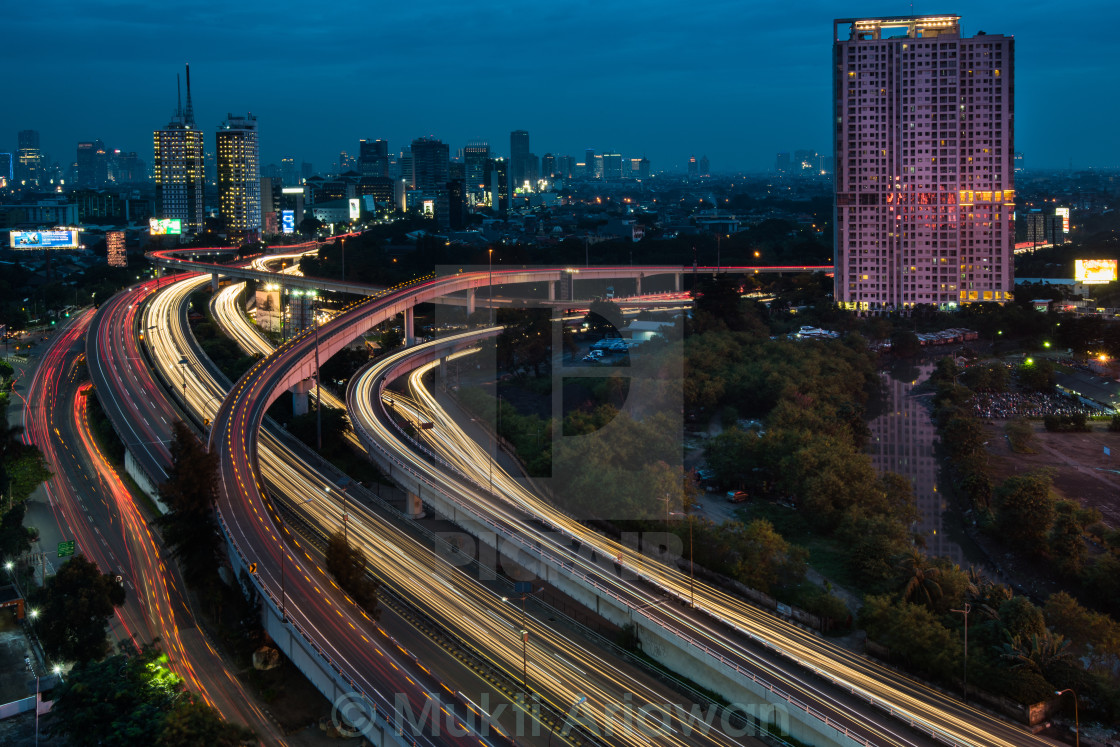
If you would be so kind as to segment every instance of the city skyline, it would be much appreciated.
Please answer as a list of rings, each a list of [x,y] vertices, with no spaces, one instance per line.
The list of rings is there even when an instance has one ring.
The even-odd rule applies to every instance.
[[[288,156],[327,170],[341,149],[356,154],[359,138],[387,139],[392,153],[425,134],[448,143],[453,154],[474,138],[488,140],[494,153],[505,156],[510,131],[528,130],[534,153],[577,156],[587,148],[650,158],[654,171],[686,171],[688,157],[708,155],[714,172],[771,171],[776,152],[807,148],[829,156],[829,29],[834,16],[867,16],[899,9],[885,3],[838,7],[817,2],[790,20],[776,11],[717,4],[677,17],[674,8],[653,6],[640,13],[580,5],[562,16],[546,8],[529,9],[513,18],[488,9],[426,8],[424,37],[415,36],[420,10],[354,11],[347,25],[301,18],[299,55],[273,42],[291,31],[296,10],[198,6],[184,19],[181,12],[123,4],[107,14],[80,6],[46,19],[29,8],[12,8],[14,26],[24,29],[2,53],[9,65],[36,57],[30,40],[50,33],[60,51],[31,65],[18,63],[22,75],[4,80],[5,101],[63,101],[79,116],[57,117],[49,106],[15,107],[0,131],[0,153],[14,149],[18,130],[39,130],[44,151],[64,166],[73,161],[77,142],[99,139],[111,148],[144,153],[147,134],[175,112],[173,76],[191,62],[197,118],[210,150],[214,132],[228,111],[252,111],[261,124],[261,162],[268,165]],[[1116,104],[1105,99],[1092,107],[1055,107],[1054,101],[1090,99],[1110,66],[1103,25],[1085,25],[1038,3],[1007,12],[966,12],[962,30],[968,36],[983,30],[1014,35],[1018,47],[1016,148],[1026,154],[1028,168],[1109,167],[1120,165],[1120,148],[1104,129]],[[75,58],[97,61],[101,72],[92,85],[74,79]],[[196,24],[202,32],[180,41],[176,33],[183,23]],[[109,29],[137,43],[104,45]],[[500,38],[506,66],[486,51]],[[1104,5],[1079,3],[1088,13]],[[366,38],[349,29],[372,29]],[[208,52],[221,48],[220,61]]]

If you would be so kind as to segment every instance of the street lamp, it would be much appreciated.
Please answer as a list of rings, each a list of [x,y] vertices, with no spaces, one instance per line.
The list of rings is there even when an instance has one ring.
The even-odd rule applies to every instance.
[[[576,708],[587,700],[587,696],[580,696],[573,704],[572,708],[569,710],[575,710]],[[550,747],[552,738],[555,728],[555,722],[550,728],[550,731],[548,743],[549,747]],[[567,720],[565,717],[565,724]]]
[[[971,610],[971,605],[967,602],[963,605],[963,609],[950,609],[951,612],[963,613],[964,619],[964,648],[963,681],[963,689],[964,699],[967,703],[967,667],[968,645],[968,616]]]
[[[1076,692],[1071,688],[1066,688],[1066,689],[1055,691],[1055,695],[1060,698],[1064,693],[1070,693],[1074,695],[1075,711],[1075,747],[1079,747],[1079,726],[1078,703],[1078,698]]]
[[[523,690],[528,696],[527,673],[527,653],[528,631],[526,624],[526,602],[528,595],[538,593],[544,590],[544,587],[540,587],[534,590],[522,593],[520,597],[522,614],[521,619],[521,627],[520,632],[523,645]],[[508,602],[511,600],[507,597],[501,597],[502,602]]]
[[[694,606],[694,559],[693,536],[693,520],[691,514],[683,512],[673,512],[669,515],[687,517],[689,521],[689,540],[690,572],[690,606]]]
[[[186,405],[186,391],[187,387],[186,380],[186,368],[189,363],[188,359],[185,355],[180,358],[179,364],[182,368],[182,382],[184,405]]]
[[[493,296],[492,271],[492,261],[493,249],[492,247],[488,249],[488,271],[489,277],[488,281],[489,297],[489,322],[492,326],[494,321]]]

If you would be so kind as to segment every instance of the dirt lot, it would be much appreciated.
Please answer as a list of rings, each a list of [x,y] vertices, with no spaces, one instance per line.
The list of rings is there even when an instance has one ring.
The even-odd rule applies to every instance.
[[[1109,527],[1120,527],[1120,433],[1108,433],[1104,423],[1093,423],[1094,430],[1089,433],[1048,433],[1040,421],[1032,421],[1035,431],[1032,447],[1036,454],[1017,454],[1012,452],[1003,431],[1005,420],[986,423],[989,438],[988,445],[993,481],[997,483],[1010,475],[1045,467],[1054,469],[1054,487],[1067,499],[1080,502],[1083,506],[1098,508]],[[1106,446],[1111,450],[1111,456],[1106,456],[1103,451]]]

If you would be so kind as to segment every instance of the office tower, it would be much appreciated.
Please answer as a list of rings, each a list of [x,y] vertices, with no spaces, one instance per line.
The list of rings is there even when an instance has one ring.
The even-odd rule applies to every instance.
[[[447,183],[444,192],[446,198],[440,202],[444,208],[444,212],[436,212],[441,225],[453,231],[462,231],[465,227],[466,203],[465,186],[462,179],[452,179]]]
[[[311,178],[314,174],[313,164],[309,162],[301,162],[300,167],[300,175],[301,181],[306,182],[306,180]]]
[[[784,174],[789,173],[791,164],[791,156],[789,152],[779,152],[776,157],[775,164],[775,171],[780,174]]]
[[[18,132],[17,142],[18,146],[16,157],[17,164],[16,173],[16,180],[26,186],[37,187],[45,181],[44,168],[44,158],[40,148],[40,138],[37,130],[23,130]]]
[[[595,154],[594,149],[585,149],[584,171],[583,178],[590,179],[594,178],[594,172]]]
[[[463,150],[463,155],[465,175],[465,188],[468,199],[473,198],[479,201],[486,189],[485,175],[487,162],[490,156],[489,146],[486,141],[478,140],[471,140]]]
[[[300,181],[293,158],[282,158],[280,164],[280,177],[284,186],[297,186]]]
[[[576,168],[576,162],[573,156],[560,156],[557,160],[557,178],[564,179],[570,179],[575,176]]]
[[[136,152],[124,152],[114,149],[109,160],[108,175],[108,181],[116,185],[129,184],[143,182],[145,179],[143,163]]]
[[[400,152],[397,162],[399,173],[399,178],[405,185],[409,189],[416,189],[415,172],[413,155],[410,148],[406,148]]]
[[[524,130],[516,130],[511,132],[510,137],[509,177],[515,189],[523,188],[525,182],[530,179],[528,162],[530,150],[529,133]]]
[[[109,158],[107,150],[101,140],[78,142],[76,159],[77,171],[76,186],[81,189],[98,189],[104,187],[109,180],[108,175]]]
[[[259,144],[256,118],[251,113],[243,117],[227,114],[227,118],[220,126],[216,135],[217,149],[217,175],[220,215],[228,233],[246,241],[253,241],[259,238],[262,218],[261,201],[261,186],[259,172]]]
[[[706,155],[703,155],[698,162],[698,167],[699,175],[703,177],[710,177],[710,162]]]
[[[372,140],[361,139],[359,143],[359,163],[358,170],[363,177],[375,177],[388,178],[389,170],[388,141],[380,139]]]
[[[605,153],[601,156],[603,165],[602,179],[609,181],[619,181],[622,177],[622,156],[618,153]]]
[[[699,168],[697,158],[694,156],[690,156],[688,163],[687,174],[690,179],[697,177]]]
[[[556,177],[557,161],[556,157],[550,153],[546,153],[541,160],[541,167],[540,171],[542,179],[543,178],[551,179]]]
[[[186,73],[186,109],[180,103],[172,120],[164,129],[154,131],[154,148],[153,177],[156,187],[155,217],[181,219],[183,234],[198,234],[204,228],[204,154],[203,133],[196,127],[191,99],[189,64]]]
[[[127,260],[125,236],[125,231],[107,231],[105,235],[106,239],[107,253],[107,264],[111,267],[127,267]]]
[[[639,179],[646,179],[650,178],[650,160],[644,156],[637,163],[637,173],[635,176]]]
[[[534,153],[529,153],[527,157],[525,167],[526,175],[525,182],[531,191],[536,191],[538,182],[540,178],[540,159]]]
[[[413,182],[416,189],[421,190],[433,190],[444,189],[449,179],[449,146],[438,139],[423,137],[412,141],[411,150],[414,177]]]
[[[500,157],[487,160],[484,177],[490,205],[497,212],[503,215],[507,212],[510,206],[509,169],[509,162]]]
[[[597,154],[593,156],[592,162],[588,164],[588,168],[590,169],[592,178],[599,180],[603,180],[605,171],[604,156]]]
[[[0,153],[0,186],[10,186],[14,180],[14,159],[12,153]]]
[[[1014,237],[1013,111],[1014,45],[1012,38],[994,34],[961,37],[958,16],[946,15],[834,20],[835,178],[835,299],[853,310],[877,311],[931,304],[947,309],[971,301],[1004,302],[1010,298],[1013,285],[1012,253]],[[849,25],[844,38],[839,38],[841,24]]]
[[[276,181],[273,177],[260,177],[260,189],[261,211],[262,216],[275,212],[274,194],[278,191]]]

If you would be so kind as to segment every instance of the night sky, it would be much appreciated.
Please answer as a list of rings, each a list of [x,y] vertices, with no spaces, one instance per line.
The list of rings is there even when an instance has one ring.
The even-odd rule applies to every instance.
[[[289,156],[325,170],[343,149],[355,156],[358,138],[387,138],[394,153],[419,135],[437,136],[456,150],[472,138],[487,139],[493,152],[508,156],[510,129],[529,129],[532,152],[582,156],[585,148],[650,158],[653,169],[682,169],[689,155],[708,155],[714,172],[769,170],[776,152],[807,148],[829,154],[831,19],[911,12],[909,3],[735,2],[487,2],[307,3],[197,0],[191,3],[41,1],[5,3],[0,68],[0,151],[15,150],[18,129],[38,129],[44,150],[63,165],[74,160],[78,140],[100,138],[111,148],[137,151],[147,163],[152,159],[151,131],[165,125],[175,109],[175,76],[190,61],[196,118],[213,150],[213,132],[228,112],[258,116],[263,165]],[[1120,10],[1113,2],[1024,2],[988,4],[974,11],[959,3],[913,5],[917,14],[961,13],[964,34],[1005,33],[1016,37],[1016,149],[1025,153],[1027,168],[1120,167],[1115,26]]]

